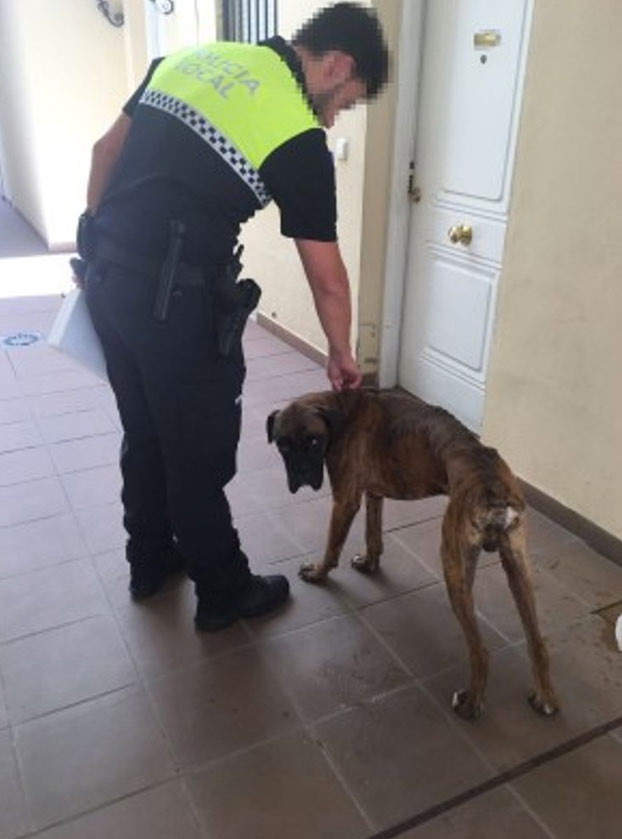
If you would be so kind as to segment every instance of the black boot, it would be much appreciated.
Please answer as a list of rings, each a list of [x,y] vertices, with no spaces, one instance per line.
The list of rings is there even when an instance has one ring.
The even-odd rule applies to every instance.
[[[282,575],[261,576],[252,574],[244,587],[227,596],[199,593],[195,623],[197,629],[201,631],[217,631],[230,625],[240,618],[249,618],[264,615],[276,609],[286,601],[289,595],[289,583],[286,577]]]
[[[129,590],[133,599],[137,601],[147,599],[160,591],[169,577],[176,574],[186,571],[186,562],[179,552],[172,546],[159,555],[146,560],[135,560],[130,563],[130,577]]]

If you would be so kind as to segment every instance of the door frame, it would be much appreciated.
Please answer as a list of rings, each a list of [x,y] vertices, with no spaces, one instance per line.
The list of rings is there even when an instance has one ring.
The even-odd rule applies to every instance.
[[[418,128],[417,119],[423,55],[422,49],[426,6],[431,0],[402,0],[402,19],[398,44],[398,58],[396,74],[397,91],[394,126],[393,159],[388,210],[387,239],[381,321],[381,340],[379,350],[378,383],[380,387],[394,387],[398,381],[398,370],[402,325],[402,307],[409,260],[410,229],[412,204],[408,192],[409,163],[413,160]],[[506,222],[506,238],[511,216],[513,174],[522,108],[522,101],[531,34],[535,0],[526,0],[524,42],[517,71],[517,94],[520,100],[512,122],[509,147],[508,188],[508,206]],[[503,280],[503,264],[502,260],[494,305],[497,305],[499,287]]]
[[[381,321],[381,339],[379,349],[378,381],[380,387],[393,387],[397,382],[402,320],[402,305],[407,272],[411,200],[407,192],[410,162],[413,158],[417,129],[416,122],[419,96],[424,18],[426,0],[402,0],[402,16],[398,46],[398,61],[394,71],[397,90],[393,136],[393,159],[388,210],[387,239]]]

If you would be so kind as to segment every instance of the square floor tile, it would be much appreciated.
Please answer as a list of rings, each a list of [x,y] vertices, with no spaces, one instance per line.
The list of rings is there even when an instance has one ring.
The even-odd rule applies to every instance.
[[[27,806],[19,778],[17,765],[9,731],[4,729],[0,734],[0,788],[2,796],[2,804],[0,808],[0,839],[14,839],[30,830],[30,824]]]
[[[527,538],[527,548],[530,554],[547,550],[553,549],[562,544],[568,542],[577,541],[577,537],[572,533],[528,505],[527,512],[526,528]]]
[[[73,516],[66,514],[38,520],[0,529],[0,579],[24,573],[61,562],[87,556],[88,550]]]
[[[0,452],[9,452],[27,448],[40,446],[43,442],[42,436],[34,422],[30,420],[0,424]]]
[[[294,734],[256,748],[194,775],[189,780],[190,789],[208,836],[220,839],[241,839],[246,836],[255,839],[278,839],[288,837],[299,839],[363,839],[370,834],[370,829],[313,741],[302,734]]]
[[[120,501],[122,480],[119,465],[105,465],[63,475],[61,481],[73,510],[80,510]]]
[[[330,572],[330,584],[339,587],[339,593],[350,606],[357,608],[392,598],[392,597],[439,582],[439,578],[397,541],[393,534],[385,533],[383,537],[384,549],[378,571],[373,574],[368,574],[357,570],[350,565],[354,554],[347,543],[342,556],[339,567]],[[359,549],[361,553],[366,549],[362,543]]]
[[[70,413],[53,415],[38,418],[39,427],[44,438],[49,444],[78,438],[93,437],[99,434],[109,434],[116,430],[112,421],[102,408],[95,408],[90,410],[74,411]]]
[[[8,711],[11,722],[15,724],[125,686],[135,682],[137,677],[113,620],[106,616],[97,616],[0,645],[0,674],[4,682]]]
[[[603,723],[622,715],[622,663],[620,654],[607,649],[601,640],[603,620],[592,616],[551,632],[547,640],[551,663],[551,675],[561,711],[553,717],[545,718],[534,712],[526,700],[533,688],[533,677],[524,646],[506,649],[491,655],[489,676],[484,713],[475,723],[462,723],[465,736],[500,770],[513,767]],[[425,683],[439,701],[449,707],[453,692],[467,685],[467,667],[447,671]]]
[[[551,836],[536,821],[514,795],[504,787],[473,798],[467,803],[453,808],[420,826],[399,834],[399,839],[498,839],[501,833],[505,839],[544,839]]]
[[[260,647],[261,654],[279,672],[282,686],[294,697],[304,719],[315,720],[406,684],[411,679],[365,626],[353,616],[343,616],[330,619],[303,629],[263,643]]]
[[[0,454],[0,486],[7,486],[51,476],[54,472],[54,466],[46,447],[34,447]]]
[[[31,418],[30,410],[24,400],[20,398],[7,399],[4,389],[4,382],[3,380],[2,389],[3,398],[0,401],[0,425],[12,423],[25,422],[29,421]]]
[[[89,469],[100,466],[116,465],[118,469],[121,441],[121,435],[117,432],[56,443],[49,446],[50,453],[59,474]]]
[[[0,642],[42,631],[95,615],[108,614],[109,608],[90,560],[75,560],[0,581]]]
[[[101,405],[101,394],[103,387],[92,387],[47,393],[28,397],[27,402],[35,416],[40,418],[86,411],[98,409]]]
[[[152,678],[195,661],[217,655],[250,644],[250,639],[243,622],[238,622],[226,629],[215,633],[197,632],[194,626],[194,617],[196,609],[196,598],[193,584],[188,580],[183,584],[178,585],[171,591],[143,602],[117,608],[116,616],[123,636],[138,669],[147,677]],[[130,602],[126,590],[125,597],[126,603]]]
[[[247,381],[261,381],[278,376],[312,370],[321,370],[318,364],[301,353],[294,351],[287,351],[272,355],[247,359]]]
[[[171,778],[175,771],[162,733],[142,692],[134,688],[127,688],[115,693],[27,722],[15,728],[16,743],[24,778],[26,792],[38,829]]]
[[[47,375],[33,375],[26,379],[21,381],[21,388],[25,395],[34,396],[56,392],[62,392],[77,389],[87,388],[96,386],[98,381],[94,375],[81,368],[77,368],[72,370],[60,371]]]
[[[37,834],[37,839],[202,839],[199,826],[193,815],[188,795],[181,781],[170,781],[159,786],[133,795],[56,827]]]
[[[594,610],[622,600],[622,567],[598,554],[581,541],[574,541],[559,545],[553,549],[544,550],[538,554],[537,561],[543,567],[561,584],[578,597],[582,599]]]
[[[554,835],[566,839],[600,839],[618,834],[619,827],[622,822],[622,797],[619,792],[622,785],[622,745],[607,737],[602,737],[589,744],[531,771],[511,784]]]
[[[427,567],[440,578],[443,578],[443,568],[440,554],[441,542],[442,516],[395,530],[391,535],[401,544],[412,553]],[[478,561],[478,570],[488,565],[499,562],[499,557],[497,553],[481,552]]]
[[[409,501],[389,499],[384,499],[383,510],[383,530],[387,531],[398,529],[423,521],[434,519],[441,519],[445,512],[448,502],[447,496],[439,495],[415,501]]]
[[[290,701],[278,686],[269,667],[255,649],[247,647],[216,658],[204,660],[174,671],[149,683],[149,690],[155,703],[158,714],[173,745],[177,757],[184,768],[199,767],[208,762],[283,734],[300,723]]]
[[[516,605],[511,593],[505,572],[499,563],[485,568],[478,569],[474,587],[474,597],[476,608],[500,634],[511,642],[522,641],[525,636]],[[543,634],[556,626],[567,624],[588,613],[588,605],[564,588],[554,577],[540,568],[535,557],[532,566],[531,577],[540,627]]]
[[[301,562],[309,558],[301,558],[277,563],[268,569],[263,569],[264,572],[285,574],[289,582],[291,595],[288,601],[278,610],[265,616],[246,621],[248,628],[254,638],[267,638],[288,632],[349,611],[349,607],[340,595],[338,584],[331,581],[323,585],[317,585],[305,582],[299,577],[298,572]]]
[[[468,660],[467,648],[462,630],[449,604],[444,584],[439,583],[364,608],[361,612],[363,619],[371,625],[416,677],[422,678]],[[491,650],[505,646],[507,642],[480,617],[479,626],[485,645]]]
[[[490,776],[490,771],[444,714],[439,710],[416,688],[406,688],[320,723],[314,727],[315,734],[353,796],[377,829],[386,828],[478,784]]]
[[[117,502],[88,509],[76,511],[75,515],[81,532],[90,552],[94,554],[101,553],[125,546],[127,535],[123,527],[123,512],[121,502]]]
[[[234,519],[234,525],[238,530],[242,547],[249,559],[252,570],[267,563],[277,562],[300,554],[301,550],[298,544],[288,531],[288,523],[267,512],[261,512],[253,515],[243,516]]]
[[[68,512],[67,500],[58,477],[48,477],[6,487],[0,487],[0,527],[4,527],[53,516]]]

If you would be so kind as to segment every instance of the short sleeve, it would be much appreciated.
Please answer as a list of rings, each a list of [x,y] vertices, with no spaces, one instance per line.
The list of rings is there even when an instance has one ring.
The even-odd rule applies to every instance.
[[[145,89],[149,83],[154,72],[159,63],[164,59],[158,58],[151,61],[149,68],[145,77],[140,85],[125,104],[122,110],[128,116],[132,117],[140,99],[143,94]]]
[[[285,237],[321,241],[336,241],[336,190],[334,164],[326,143],[326,135],[322,129],[311,129],[289,140],[270,154],[259,169],[259,173],[280,210],[281,232]]]

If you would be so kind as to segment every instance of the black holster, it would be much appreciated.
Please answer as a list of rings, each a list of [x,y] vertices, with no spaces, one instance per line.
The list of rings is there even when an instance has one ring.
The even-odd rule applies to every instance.
[[[242,268],[240,260],[242,245],[236,252],[232,261],[226,267],[223,273],[217,276],[212,282],[214,309],[214,326],[218,351],[222,356],[227,357],[231,354],[235,347],[240,345],[243,333],[248,317],[257,306],[261,295],[261,289],[253,279],[237,279]]]

